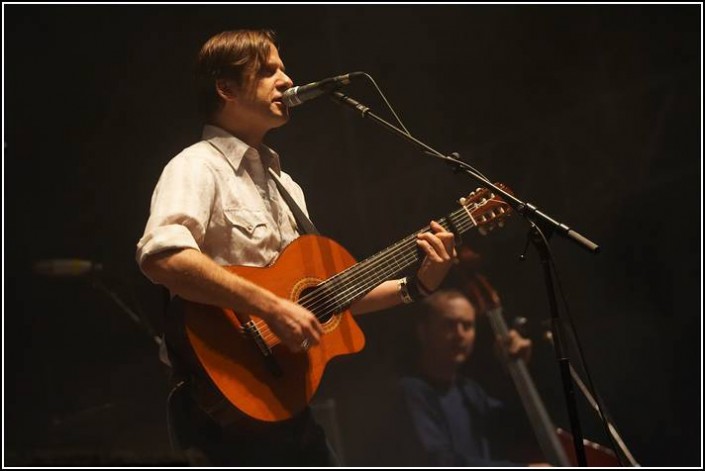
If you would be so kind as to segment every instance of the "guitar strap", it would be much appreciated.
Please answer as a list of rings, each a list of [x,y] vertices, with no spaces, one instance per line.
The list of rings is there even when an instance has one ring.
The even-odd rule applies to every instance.
[[[314,225],[291,196],[282,183],[275,171],[270,167],[268,167],[269,174],[272,176],[276,184],[280,194],[283,198],[292,212],[296,220],[298,228],[300,234],[304,234],[321,235]]]

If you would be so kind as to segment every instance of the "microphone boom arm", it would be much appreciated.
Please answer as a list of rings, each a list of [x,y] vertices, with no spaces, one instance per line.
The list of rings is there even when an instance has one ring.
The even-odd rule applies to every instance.
[[[368,118],[385,129],[406,140],[427,154],[445,162],[457,172],[462,171],[478,182],[482,186],[498,194],[519,214],[537,223],[545,232],[550,233],[556,232],[565,237],[592,253],[598,253],[600,249],[598,245],[566,225],[554,220],[530,203],[523,202],[516,197],[503,190],[476,172],[466,163],[458,159],[441,153],[388,122],[374,113],[365,105],[338,91],[334,91],[330,96],[334,101],[354,109],[360,113],[363,118]]]

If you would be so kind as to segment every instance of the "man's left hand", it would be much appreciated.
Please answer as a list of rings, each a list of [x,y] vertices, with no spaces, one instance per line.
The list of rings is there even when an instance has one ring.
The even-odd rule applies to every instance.
[[[417,235],[417,244],[426,254],[426,255],[417,273],[417,278],[419,287],[423,294],[428,294],[436,290],[440,285],[444,279],[457,256],[453,233],[448,231],[436,221],[431,221],[430,226],[432,232],[425,232]]]
[[[516,330],[512,329],[508,333],[503,342],[507,353],[512,358],[518,358],[523,360],[528,363],[530,359],[532,350],[532,344],[531,340],[521,336]]]

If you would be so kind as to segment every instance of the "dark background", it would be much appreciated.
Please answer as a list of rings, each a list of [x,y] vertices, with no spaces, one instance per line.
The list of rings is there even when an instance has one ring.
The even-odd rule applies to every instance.
[[[41,278],[30,271],[33,261],[49,258],[81,258],[103,263],[101,284],[159,331],[160,293],[137,270],[133,254],[147,218],[151,192],[166,161],[201,136],[190,70],[201,43],[223,29],[269,27],[279,31],[281,55],[293,80],[300,84],[356,70],[371,73],[414,135],[444,152],[456,151],[494,180],[503,181],[520,196],[599,243],[603,250],[597,257],[556,236],[552,246],[583,348],[597,385],[627,445],[642,465],[701,466],[701,187],[701,5],[425,6],[54,6],[4,5],[4,388],[5,463],[178,463],[169,449],[165,418],[167,372],[157,360],[155,342],[115,301],[87,278]],[[455,208],[455,201],[477,185],[346,110],[322,98],[294,110],[291,124],[271,134],[268,143],[282,154],[284,167],[306,190],[309,210],[319,229],[362,259]],[[368,339],[366,351],[331,364],[316,401],[334,406],[335,425],[327,424],[348,465],[376,465],[387,459],[377,425],[384,420],[385,389],[410,338],[408,309],[398,309],[359,319]],[[555,360],[540,334],[548,309],[538,258],[532,248],[525,263],[518,260],[526,239],[527,224],[515,217],[504,229],[485,238],[473,235],[468,240],[485,257],[487,274],[498,288],[508,316],[527,316],[536,348],[531,370],[557,425],[568,428]],[[367,82],[351,85],[347,90],[383,116],[390,116]],[[607,443],[594,416],[580,403],[585,437]],[[485,381],[494,393],[511,399],[509,380],[497,371]],[[476,364],[492,354],[478,351]]]

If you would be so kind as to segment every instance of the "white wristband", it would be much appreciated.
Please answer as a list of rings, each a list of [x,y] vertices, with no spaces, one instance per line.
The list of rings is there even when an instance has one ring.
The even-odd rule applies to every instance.
[[[408,288],[407,278],[405,277],[398,280],[399,286],[399,291],[401,299],[404,304],[409,304],[414,302],[414,299],[410,296]]]

